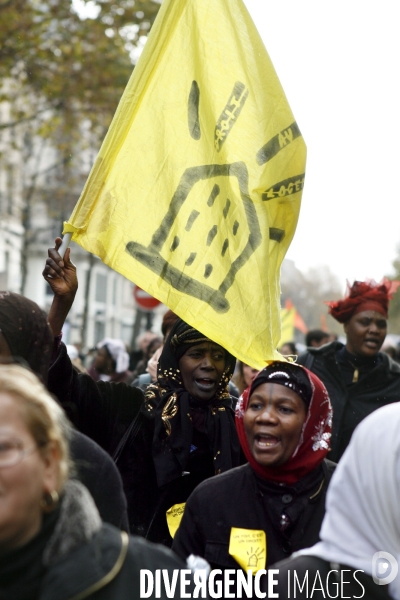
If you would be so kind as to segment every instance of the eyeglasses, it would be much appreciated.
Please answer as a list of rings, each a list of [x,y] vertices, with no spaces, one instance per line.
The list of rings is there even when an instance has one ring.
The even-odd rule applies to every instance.
[[[0,439],[0,468],[5,467],[17,465],[19,463],[26,457],[39,448],[35,445],[31,446],[27,448],[24,448],[22,442],[16,439]]]

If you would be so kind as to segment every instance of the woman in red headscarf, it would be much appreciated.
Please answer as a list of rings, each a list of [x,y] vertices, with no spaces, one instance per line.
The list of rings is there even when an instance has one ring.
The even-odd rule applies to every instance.
[[[331,406],[325,387],[316,376],[296,364],[284,362],[274,362],[260,372],[240,398],[236,410],[236,425],[240,442],[249,463],[200,484],[187,501],[181,523],[174,538],[173,549],[183,558],[192,554],[204,557],[213,568],[226,569],[261,570],[297,550],[308,547],[319,540],[319,531],[325,511],[325,493],[335,465],[324,459],[329,449],[331,425]]]
[[[336,341],[318,348],[308,348],[307,352],[299,357],[298,362],[314,372],[324,383],[327,389],[333,406],[332,447],[329,458],[336,462],[340,459],[349,442],[354,429],[362,419],[381,406],[400,400],[400,366],[384,353],[379,352],[386,336],[389,301],[400,283],[385,279],[380,283],[369,281],[361,282],[357,281],[350,287],[345,298],[334,302],[328,302],[329,312],[337,321],[343,324],[346,337],[346,345]]]

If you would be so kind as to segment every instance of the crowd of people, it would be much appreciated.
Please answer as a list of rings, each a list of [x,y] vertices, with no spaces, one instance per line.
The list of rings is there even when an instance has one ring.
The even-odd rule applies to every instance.
[[[329,303],[329,312],[344,327],[345,343],[332,340],[326,332],[309,332],[306,351],[297,355],[295,348],[260,371],[236,360],[232,354],[168,310],[164,317],[161,335],[148,334],[141,355],[130,356],[121,340],[107,338],[98,342],[91,365],[62,342],[62,328],[77,291],[77,275],[68,249],[63,259],[58,253],[60,238],[49,252],[43,274],[55,294],[48,316],[31,300],[10,292],[0,292],[0,599],[22,600],[140,598],[140,571],[191,569],[194,585],[197,556],[222,575],[230,570],[267,571],[262,584],[269,589],[269,572],[279,572],[276,584],[280,598],[323,598],[342,585],[342,597],[390,598],[400,600],[400,581],[396,577],[384,586],[374,570],[374,556],[381,551],[399,557],[400,533],[397,516],[400,479],[399,435],[400,405],[400,365],[381,350],[386,335],[389,301],[395,289],[389,282],[355,282],[343,299]],[[292,597],[288,591],[294,570],[299,578],[319,576],[326,580],[312,597],[302,588]],[[351,581],[344,596],[341,571],[349,572]],[[173,597],[160,589],[152,597]]]

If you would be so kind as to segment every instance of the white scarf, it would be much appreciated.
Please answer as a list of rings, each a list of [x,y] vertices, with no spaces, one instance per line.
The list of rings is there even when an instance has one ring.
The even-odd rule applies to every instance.
[[[342,457],[332,478],[327,494],[327,508],[320,535],[322,541],[310,548],[299,551],[296,555],[314,555],[326,560],[363,570],[367,575],[372,575],[372,560],[375,553],[381,551],[390,553],[397,561],[400,567],[400,403],[394,403],[383,407],[372,413],[356,428],[349,445]],[[400,572],[393,582],[389,584],[389,594],[396,600],[400,600]]]

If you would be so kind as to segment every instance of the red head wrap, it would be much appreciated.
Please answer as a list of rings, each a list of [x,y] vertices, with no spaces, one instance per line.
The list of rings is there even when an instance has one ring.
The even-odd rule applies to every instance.
[[[326,456],[330,448],[332,417],[332,410],[330,400],[325,386],[317,376],[306,368],[296,364],[276,361],[261,371],[238,400],[235,414],[237,431],[242,449],[248,461],[255,472],[264,479],[280,483],[291,485],[295,483],[318,466]],[[257,379],[262,378],[265,372],[273,367],[278,373],[281,369],[280,365],[284,365],[285,371],[301,369],[306,373],[311,387],[311,395],[305,420],[298,445],[291,458],[285,463],[277,467],[264,467],[257,462],[251,453],[244,427],[243,417],[248,405],[250,396],[253,390],[257,385]],[[271,378],[271,382],[276,381]]]
[[[345,299],[326,303],[329,307],[329,312],[338,322],[343,323],[347,322],[354,314],[364,311],[370,310],[375,311],[381,314],[386,318],[388,317],[388,311],[389,301],[393,296],[400,284],[398,281],[391,281],[384,277],[381,283],[377,283],[371,279],[364,282],[355,281],[352,286],[348,285],[348,292]]]

